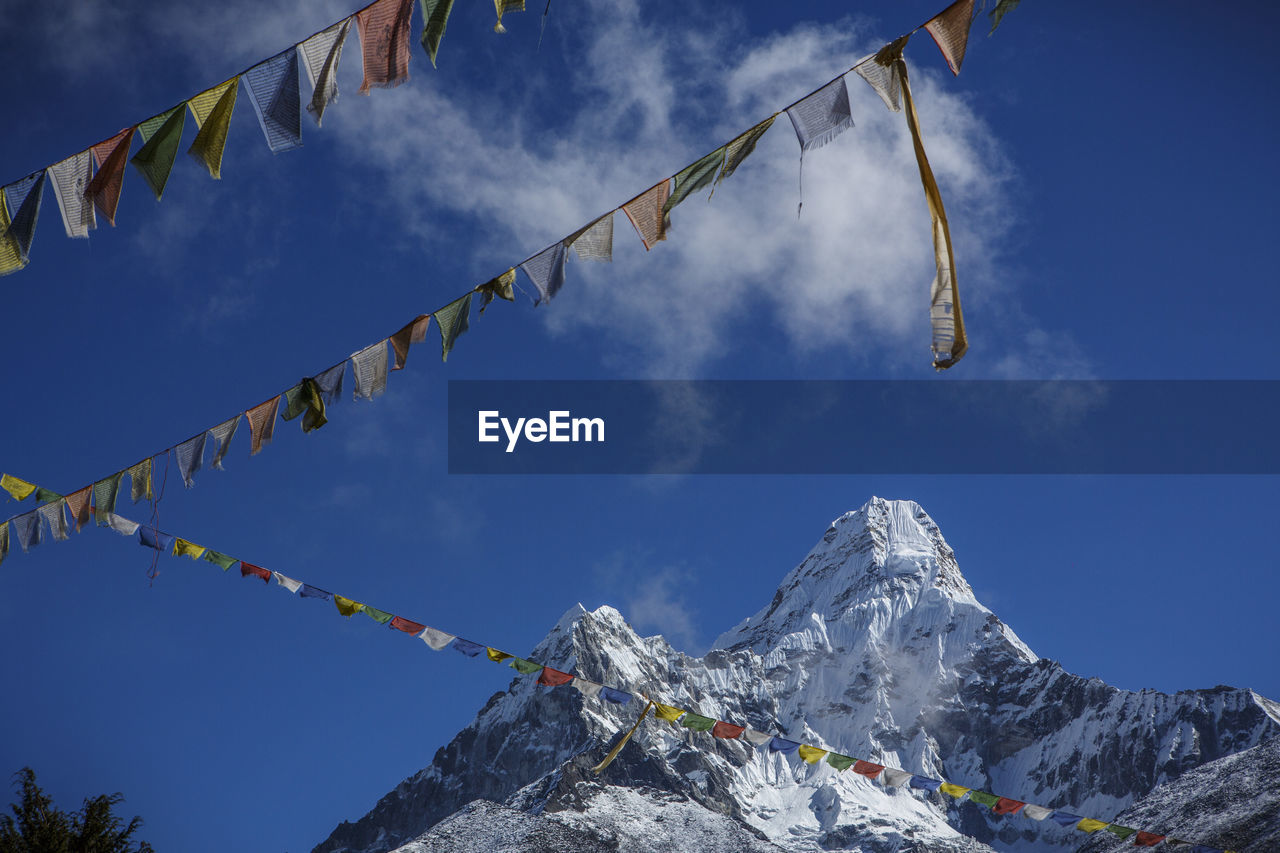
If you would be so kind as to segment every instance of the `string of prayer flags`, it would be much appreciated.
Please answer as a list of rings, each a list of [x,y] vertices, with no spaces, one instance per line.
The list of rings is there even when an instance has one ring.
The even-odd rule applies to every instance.
[[[299,45],[309,82],[313,89],[313,95],[306,107],[319,127],[325,108],[338,98],[337,70],[343,47],[353,19],[350,17],[312,36]]]
[[[433,651],[441,651],[451,643],[457,637],[430,627],[425,628],[420,637]]]
[[[728,145],[719,148],[678,172],[673,179],[674,185],[668,198],[663,204],[664,227],[670,228],[670,211],[693,194],[712,185],[719,170],[723,166]]]
[[[152,468],[153,464],[150,457],[128,468],[125,473],[131,478],[131,499],[134,504],[141,499],[151,500],[153,496]]]
[[[924,25],[924,29],[929,33],[938,47],[953,75],[958,75],[963,61],[969,32],[974,14],[974,0],[957,0]]]
[[[202,431],[198,435],[187,440],[176,446],[175,455],[180,475],[186,487],[191,488],[194,484],[194,475],[201,467],[206,441],[207,432]]]
[[[65,517],[63,510],[64,499],[60,497],[37,508],[37,512],[48,525],[55,541],[63,541],[69,538]]]
[[[185,104],[181,104],[140,124],[137,129],[145,143],[131,161],[152,189],[158,202],[161,198],[176,158],[185,122],[187,108]]]
[[[215,441],[215,450],[212,467],[217,470],[224,470],[222,462],[230,446],[231,441],[238,427],[242,415],[238,414],[233,417],[209,430]]]
[[[46,178],[46,171],[42,170],[3,188],[7,208],[10,213],[10,219],[5,232],[6,237],[11,238],[17,250],[23,267],[27,264],[41,205]]]
[[[394,361],[391,371],[401,370],[405,366],[409,349],[412,344],[423,343],[426,337],[426,332],[430,322],[430,314],[422,314],[406,325],[389,338],[394,355]]]
[[[262,577],[264,581],[268,581],[270,577],[274,576],[278,585],[282,586],[292,593],[298,593],[302,586],[302,582],[293,579],[278,572],[269,572],[262,568],[241,562],[242,568],[242,577],[251,574],[257,576]]]
[[[992,24],[991,29],[988,35],[993,34],[1001,22],[1004,16],[1018,6],[1020,0],[998,0],[989,14]]]
[[[122,188],[123,176],[135,128],[131,126],[123,129],[111,138],[91,147],[91,151],[98,164],[98,170],[89,183],[86,189],[86,196],[92,199],[96,209],[114,228],[115,216]]]
[[[65,500],[77,533],[88,521],[90,503],[91,487],[85,487],[65,497]]]
[[[93,488],[94,512],[97,523],[100,527],[106,523],[104,515],[114,513],[120,482],[123,472],[118,472],[109,477],[94,483]]]
[[[387,341],[384,339],[351,355],[355,385],[352,398],[369,400],[384,393],[387,384],[388,368]]]
[[[609,212],[574,234],[565,241],[577,254],[582,261],[611,262],[614,230],[614,211]]]
[[[6,491],[16,500],[20,502],[24,500],[36,491],[37,486],[22,479],[6,473],[0,476],[0,487]]]
[[[566,244],[562,241],[547,248],[522,264],[520,268],[524,271],[536,288],[539,297],[533,301],[536,306],[544,301],[549,301],[558,293],[565,281],[565,269],[567,257]]]
[[[434,69],[440,43],[445,33],[448,19],[452,9],[454,0],[421,0],[421,4],[424,27],[421,38],[421,44],[428,55]]]
[[[179,537],[176,537],[173,553],[174,556],[187,556],[194,560],[198,560],[203,557],[207,549],[204,547],[188,541]]]
[[[540,685],[553,687],[567,684],[574,680],[574,676],[547,666],[543,666],[537,681]]]
[[[295,149],[302,146],[300,95],[298,77],[298,53],[295,47],[290,48],[246,71],[244,77],[248,93],[269,148],[273,154]]]
[[[278,395],[248,411],[244,414],[249,423],[251,434],[251,455],[256,455],[264,447],[270,443],[272,439],[276,415],[278,411],[280,396]]]
[[[525,12],[525,0],[494,0],[495,9],[497,17],[497,21],[494,27],[494,33],[506,33],[506,30],[502,23],[503,16],[508,12],[516,11]]]
[[[237,97],[239,78],[235,77],[195,96],[188,102],[188,106],[196,120],[199,130],[187,153],[205,166],[212,178],[220,180],[220,169],[230,121]]]
[[[797,749],[797,755],[808,764],[815,764],[828,754],[827,750],[815,747],[805,744],[800,744]]]
[[[85,195],[93,174],[92,154],[88,149],[50,166],[48,173],[68,238],[88,238],[88,231],[97,227],[92,200]]]
[[[855,67],[855,72],[868,83],[892,112],[901,111],[901,95],[902,81],[895,60],[901,53],[909,37],[904,36],[894,42],[885,46],[874,55],[858,63]]]
[[[772,126],[777,113],[736,137],[725,146],[726,150],[724,165],[716,180],[716,185],[733,174],[745,159],[753,152],[758,141]]]
[[[39,515],[35,509],[16,517],[12,520],[19,544],[25,553],[29,552],[29,549],[38,546],[43,541],[42,528]]]
[[[314,378],[304,378],[298,385],[285,392],[285,409],[280,416],[287,422],[303,414],[302,431],[306,433],[324,426],[327,422],[326,407]]]
[[[506,272],[475,288],[475,292],[481,293],[482,303],[479,311],[482,316],[486,307],[496,298],[500,298],[506,301],[514,302],[514,284],[517,277],[514,266]]]
[[[362,51],[364,77],[358,92],[368,95],[372,87],[387,88],[396,87],[408,79],[410,24],[413,0],[378,0],[356,14]]]
[[[458,337],[469,329],[469,314],[473,293],[468,293],[433,313],[442,341],[442,361],[446,361]]]
[[[655,243],[666,239],[666,226],[663,211],[669,195],[669,179],[665,179],[658,184],[621,207],[641,238],[646,250],[650,250]]]

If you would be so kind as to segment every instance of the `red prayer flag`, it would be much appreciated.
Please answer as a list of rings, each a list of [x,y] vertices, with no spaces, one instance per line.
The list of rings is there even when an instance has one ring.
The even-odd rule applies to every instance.
[[[85,196],[93,201],[94,205],[114,228],[114,221],[122,186],[123,177],[135,128],[131,127],[122,130],[111,138],[92,147],[93,155],[99,164],[98,171],[90,181],[85,190]]]
[[[1135,846],[1150,847],[1154,846],[1164,840],[1167,836],[1163,835],[1159,835],[1143,831],[1138,831],[1134,842]]]
[[[358,91],[368,95],[372,86],[387,88],[396,86],[408,79],[408,67],[410,52],[411,19],[413,0],[379,0],[356,15],[362,50],[364,79]]]
[[[717,721],[713,727],[712,732],[713,736],[718,738],[731,739],[737,738],[745,731],[745,727],[731,724],[721,721]]]
[[[77,533],[88,520],[90,512],[90,505],[91,487],[86,487],[65,497],[65,499],[75,524],[75,529]]]
[[[403,618],[396,615],[390,622],[391,627],[410,634],[419,634],[424,631],[426,626]]]
[[[545,686],[560,686],[570,682],[574,679],[572,675],[549,667],[544,666],[542,672],[537,680],[537,683]]]
[[[993,808],[994,813],[1002,815],[1009,814],[1016,814],[1024,807],[1025,803],[1000,796]]]
[[[251,575],[259,577],[265,582],[269,582],[273,574],[264,568],[241,561],[241,573],[242,577],[247,577]]]
[[[884,770],[884,766],[861,760],[856,760],[852,769],[856,773],[873,780]]]
[[[389,338],[394,352],[394,363],[390,370],[394,371],[402,369],[407,361],[408,352],[411,344],[424,342],[431,315],[423,314],[416,318]]]

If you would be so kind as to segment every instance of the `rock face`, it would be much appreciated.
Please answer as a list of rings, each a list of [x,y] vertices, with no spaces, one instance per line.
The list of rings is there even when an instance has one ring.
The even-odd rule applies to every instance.
[[[936,525],[915,502],[874,500],[836,520],[806,558],[784,578],[770,604],[720,637],[703,658],[688,658],[658,637],[640,638],[613,608],[568,611],[530,656],[560,669],[704,714],[886,765],[1031,802],[1106,819],[1199,766],[1251,749],[1280,732],[1280,707],[1248,690],[1222,687],[1174,694],[1122,691],[1095,679],[1083,679],[1036,655],[999,618],[977,601]],[[1048,822],[1000,816],[943,795],[883,787],[856,775],[658,722],[646,722],[602,776],[589,771],[641,710],[587,699],[571,687],[545,688],[524,677],[491,698],[475,719],[419,773],[401,783],[359,822],[341,824],[313,853],[380,853],[403,846],[405,851],[534,850],[859,850],[877,853],[1075,850],[1086,837]],[[1188,840],[1223,846],[1202,830]]]

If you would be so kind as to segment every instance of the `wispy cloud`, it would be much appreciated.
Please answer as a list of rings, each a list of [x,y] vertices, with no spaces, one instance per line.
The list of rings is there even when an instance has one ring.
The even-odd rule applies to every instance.
[[[633,627],[642,634],[658,632],[674,646],[690,654],[701,654],[707,642],[698,623],[694,606],[686,598],[685,591],[693,582],[693,573],[689,568],[678,565],[653,565],[647,556],[630,553],[616,553],[594,564],[593,575],[596,582],[608,591],[608,601],[617,605]]]

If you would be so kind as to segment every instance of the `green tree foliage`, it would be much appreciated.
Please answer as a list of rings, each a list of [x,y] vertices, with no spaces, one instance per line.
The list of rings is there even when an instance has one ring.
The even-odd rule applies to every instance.
[[[51,798],[38,786],[33,769],[25,767],[15,775],[15,788],[20,796],[19,802],[11,804],[12,814],[0,814],[0,853],[154,853],[153,848],[144,841],[134,841],[133,836],[143,822],[135,816],[127,825],[113,813],[113,807],[124,801],[120,793],[87,798],[78,812],[66,813],[54,806]]]

